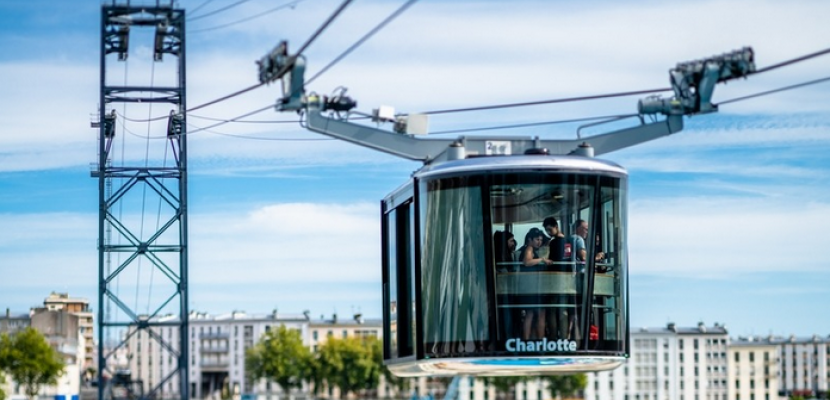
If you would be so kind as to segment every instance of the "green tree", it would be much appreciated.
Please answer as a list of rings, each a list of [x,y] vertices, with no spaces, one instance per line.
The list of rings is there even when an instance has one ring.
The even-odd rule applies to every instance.
[[[576,374],[572,375],[555,375],[543,377],[543,380],[547,382],[552,396],[555,397],[561,396],[562,397],[572,396],[586,387],[587,383],[587,376],[584,374]]]
[[[2,387],[5,382],[5,377],[3,372],[7,369],[8,361],[8,356],[10,341],[6,333],[0,333],[0,400],[5,400],[6,396],[5,392],[3,391]]]
[[[515,387],[518,383],[527,381],[529,379],[524,376],[498,376],[494,377],[486,377],[482,379],[486,382],[493,386],[496,391],[496,395],[497,399],[515,399]]]
[[[52,348],[38,331],[32,328],[28,328],[11,336],[3,335],[0,339],[0,358],[6,372],[19,384],[24,387],[24,391],[28,397],[34,399],[40,391],[41,386],[49,384],[56,384],[64,369],[64,363],[58,353]]]
[[[350,337],[344,339],[330,338],[320,349],[318,357],[322,374],[329,385],[340,389],[341,397],[347,397],[349,393],[375,388],[378,384],[381,370],[376,364],[377,358],[373,349],[372,339]]]
[[[309,365],[311,358],[310,351],[303,344],[299,331],[289,329],[280,325],[277,329],[267,332],[256,345],[246,351],[246,368],[254,379],[266,378],[276,382],[290,398],[290,389],[300,387],[303,381],[309,374]]]
[[[383,364],[383,355],[382,340],[375,337],[368,337],[363,339],[371,352],[371,357],[373,362],[373,366],[379,370],[379,376],[383,376],[388,386],[395,389],[400,397],[408,397],[408,395],[401,396],[399,395],[409,390],[412,378],[402,378],[395,375]]]

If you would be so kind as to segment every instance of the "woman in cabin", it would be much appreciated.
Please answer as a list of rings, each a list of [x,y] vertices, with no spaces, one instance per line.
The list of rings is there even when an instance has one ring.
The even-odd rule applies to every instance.
[[[539,228],[531,228],[525,237],[525,243],[520,249],[519,253],[522,264],[521,271],[530,272],[543,271],[548,266],[552,264],[551,260],[540,257],[539,250],[544,242],[545,235]],[[524,309],[523,336],[523,340],[536,339],[540,339],[544,337],[546,328],[545,323],[545,309],[537,308]]]

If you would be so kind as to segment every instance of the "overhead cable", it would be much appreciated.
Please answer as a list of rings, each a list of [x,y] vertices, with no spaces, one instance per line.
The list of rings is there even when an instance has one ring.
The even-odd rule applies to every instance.
[[[449,130],[430,132],[430,135],[444,134],[473,132],[491,130],[495,130],[530,127],[568,123],[592,121],[600,120],[607,121],[611,121],[638,116],[638,114],[624,114],[622,115],[612,115],[588,117],[571,119],[537,122],[495,126]]]
[[[251,0],[240,0],[236,2],[229,5],[207,13],[197,16],[188,18],[187,20],[188,22],[204,18],[225,11],[229,9],[250,1]]]
[[[200,33],[219,29],[224,28],[255,19],[269,14],[285,8],[290,7],[293,9],[296,5],[305,0],[296,0],[289,2],[265,11],[261,13],[245,18],[228,23],[223,24],[206,28],[194,29],[189,31],[190,34],[196,33]]]
[[[786,66],[810,59],[824,55],[830,54],[830,48],[826,49],[795,58],[781,62],[756,70],[753,75],[765,72]]]
[[[452,109],[426,111],[421,113],[431,115],[464,112],[520,107],[560,103],[593,100],[606,98],[621,97],[637,95],[664,92],[673,90],[670,88],[661,88],[659,89],[653,89],[613,93],[607,94],[573,97],[528,102],[512,103]]]
[[[779,88],[739,97],[722,101],[716,104],[719,106],[722,105],[741,101],[754,98],[776,93],[794,89],[811,85],[825,82],[830,81],[830,77],[826,77],[818,79],[809,81]]]
[[[269,104],[268,106],[246,113],[231,119],[216,123],[206,127],[201,128],[191,131],[187,132],[188,135],[205,130],[211,129],[215,127],[223,125],[230,122],[234,122],[237,120],[248,117],[273,108],[273,104]]]
[[[418,0],[409,0],[374,28],[371,30],[356,42],[319,71],[313,76],[305,81],[306,86],[312,82],[344,58],[367,40],[396,18]]]
[[[300,48],[296,53],[295,56],[301,55],[307,48],[334,20],[353,0],[344,0],[338,8],[329,17]]]
[[[332,141],[338,139],[330,138],[283,138],[265,137],[261,137],[246,135],[233,134],[221,132],[216,131],[205,128],[200,128],[196,125],[188,124],[197,128],[201,131],[212,134],[223,136],[249,140],[276,141]]]
[[[227,119],[218,118],[203,116],[198,115],[188,114],[188,117],[191,118],[201,119],[211,121],[231,122],[240,123],[264,123],[271,124],[294,123],[299,123],[302,121],[296,120],[241,120],[231,121]]]
[[[299,56],[311,44],[334,19],[352,0],[345,0],[341,5],[324,23],[300,48],[300,49],[295,56]],[[188,109],[183,112],[187,113],[193,111],[218,103],[260,87],[266,84],[266,82],[261,82],[233,93]],[[149,120],[147,121],[160,120],[168,117],[164,116]]]
[[[192,13],[195,13],[200,9],[204,7],[213,1],[215,0],[206,0],[206,1],[189,11]]]

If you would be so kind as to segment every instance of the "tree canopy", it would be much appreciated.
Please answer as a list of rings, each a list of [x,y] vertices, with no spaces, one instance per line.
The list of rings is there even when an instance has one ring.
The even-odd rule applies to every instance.
[[[373,342],[378,342],[377,338],[362,338],[350,337],[342,339],[331,338],[319,349],[318,358],[321,372],[330,386],[334,386],[340,389],[341,397],[347,397],[349,393],[374,388],[378,385],[382,366],[378,364],[378,353],[379,346]]]
[[[64,363],[58,353],[47,342],[43,335],[33,328],[28,328],[11,336],[4,334],[0,335],[0,366],[19,384],[24,387],[25,394],[31,398],[35,398],[39,393],[41,386],[49,384],[56,384],[64,369]]]
[[[483,380],[493,386],[497,393],[497,398],[505,398],[510,399],[514,398],[515,387],[518,383],[527,381],[529,378],[525,376],[498,376],[494,377],[485,377]]]
[[[299,388],[304,380],[310,376],[311,356],[309,349],[303,345],[299,331],[289,329],[284,326],[279,326],[278,328],[267,332],[254,347],[248,349],[246,356],[246,370],[250,372],[251,376],[256,379],[263,378],[269,379],[277,383],[285,393],[290,393],[291,388]]]
[[[551,394],[554,397],[560,396],[562,397],[571,396],[584,389],[587,384],[587,376],[584,374],[577,374],[573,375],[555,375],[542,377],[548,383]]]

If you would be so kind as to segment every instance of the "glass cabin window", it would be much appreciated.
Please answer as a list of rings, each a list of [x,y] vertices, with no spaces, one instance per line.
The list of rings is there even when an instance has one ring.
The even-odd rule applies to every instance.
[[[487,277],[484,217],[481,187],[464,177],[444,180],[431,180],[421,186],[420,203],[421,231],[421,263],[422,329],[424,336],[424,350],[427,356],[448,356],[473,353],[489,340],[490,314],[488,307],[488,282]]]
[[[625,252],[625,181],[623,177],[555,172],[525,172],[462,177],[425,179],[420,185],[422,309],[425,357],[471,356],[475,353],[513,353],[517,355],[565,355],[576,352],[620,353],[625,351],[627,256]],[[544,225],[546,220],[555,222],[555,230]],[[507,245],[511,236],[516,244]]]
[[[414,215],[411,199],[398,206],[386,214],[384,223],[386,235],[384,239],[385,253],[385,271],[383,279],[386,322],[384,337],[384,348],[387,359],[412,356],[415,350],[415,313],[414,254]]]
[[[604,350],[619,351],[624,341],[625,256],[623,252],[625,217],[624,192],[619,179],[594,175],[552,174],[507,174],[493,177],[488,187],[491,209],[494,268],[496,272],[496,301],[499,337],[504,339],[504,351],[565,353],[578,350]],[[512,236],[516,242],[515,250],[507,245],[504,238]]]

